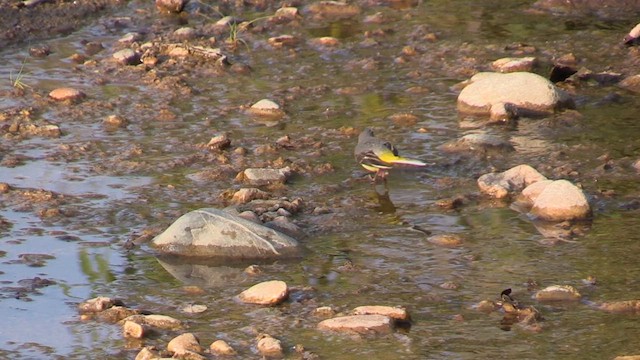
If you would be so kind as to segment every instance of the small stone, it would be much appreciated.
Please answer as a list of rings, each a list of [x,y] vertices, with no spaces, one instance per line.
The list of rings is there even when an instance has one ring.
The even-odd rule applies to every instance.
[[[476,310],[487,313],[497,310],[499,307],[497,304],[492,301],[488,300],[483,300],[474,306]]]
[[[545,288],[537,292],[535,295],[536,300],[541,301],[575,301],[580,300],[581,294],[573,287],[569,285],[553,285]]]
[[[265,334],[260,334],[257,344],[257,348],[259,352],[262,356],[269,357],[281,357],[283,354],[283,349],[280,340],[274,338],[269,335]]]
[[[85,51],[88,56],[92,56],[104,50],[104,46],[99,42],[91,41],[86,43],[84,47]]]
[[[279,169],[257,168],[252,168],[246,169],[239,175],[240,179],[247,183],[251,185],[258,186],[272,184],[284,184],[287,180],[291,173],[291,171],[289,167]]]
[[[210,346],[210,350],[212,354],[217,355],[225,356],[236,355],[237,353],[228,343],[223,340],[215,340]]]
[[[330,37],[327,36],[323,37],[313,38],[309,40],[310,44],[315,46],[334,47],[340,45],[340,40],[334,37]]]
[[[279,232],[294,238],[297,239],[304,238],[305,236],[304,232],[300,228],[300,227],[291,221],[290,218],[291,214],[286,210],[282,208],[275,212],[279,215],[279,213],[286,212],[290,214],[287,216],[283,216],[281,215],[276,217],[271,221],[267,221],[264,225]]]
[[[123,65],[136,65],[140,63],[140,58],[138,54],[134,50],[130,49],[125,49],[118,51],[111,56],[118,62]]]
[[[193,304],[185,306],[180,310],[183,312],[189,314],[196,314],[201,313],[207,310],[208,307],[206,305],[198,304]]]
[[[195,335],[191,333],[184,333],[174,338],[169,342],[166,349],[170,352],[179,354],[185,351],[192,351],[198,353],[203,350],[199,343],[199,341]]]
[[[88,300],[78,305],[78,308],[81,313],[94,312],[100,312],[112,307],[118,305],[122,306],[123,305],[121,301],[112,299],[108,297],[97,297]]]
[[[351,315],[328,319],[323,321],[318,324],[318,328],[322,330],[328,330],[344,332],[353,332],[361,334],[387,334],[392,332],[393,328],[393,323],[391,317],[380,315]]]
[[[173,32],[173,37],[178,40],[189,40],[194,39],[197,35],[196,30],[190,27],[183,27],[178,29]]]
[[[178,13],[182,11],[184,7],[188,0],[155,0],[156,7],[161,11],[173,13]]]
[[[408,313],[405,308],[400,307],[382,306],[377,305],[375,306],[364,306],[356,307],[353,311],[353,315],[380,315],[387,316],[393,319],[401,321],[409,321],[410,317]]]
[[[81,91],[73,88],[67,87],[64,87],[55,89],[49,93],[49,97],[57,101],[69,101],[73,102],[81,99],[85,97],[85,94]]]
[[[456,234],[436,234],[438,235],[428,236],[427,241],[433,244],[444,247],[458,247],[463,244],[463,240],[461,236]]]
[[[280,17],[293,19],[299,16],[299,12],[297,8],[295,7],[284,7],[277,9],[275,13],[275,16]]]
[[[618,313],[640,313],[640,300],[630,300],[626,301],[620,301],[606,302],[599,305],[598,308],[605,311],[609,312]]]
[[[276,305],[282,302],[288,298],[289,292],[287,285],[284,281],[273,280],[260,283],[253,286],[239,294],[238,297],[242,302],[246,303],[264,305]]]
[[[211,138],[207,145],[208,148],[214,150],[222,150],[226,149],[231,146],[231,141],[228,136],[227,134],[221,134]]]
[[[145,326],[132,321],[125,320],[123,326],[123,335],[128,338],[140,339],[144,337],[147,331]]]
[[[140,33],[134,32],[129,32],[123,36],[117,41],[124,44],[129,44],[140,41],[142,39],[142,35]]]
[[[49,47],[45,45],[40,45],[42,46],[34,46],[29,48],[29,54],[33,57],[39,58],[43,58],[49,55],[51,52]]]
[[[337,313],[336,312],[332,307],[328,306],[321,306],[323,307],[319,307],[314,310],[314,315],[319,316],[325,316],[323,317],[333,316]]]
[[[103,124],[108,127],[111,128],[123,128],[127,126],[129,121],[125,118],[118,115],[110,115],[105,119],[103,120]]]
[[[278,104],[271,100],[266,99],[262,99],[251,106],[248,110],[249,113],[253,115],[272,118],[278,118],[284,116],[284,112],[283,111]]]
[[[255,199],[267,199],[270,197],[269,193],[256,188],[243,188],[234,193],[232,197],[232,202],[238,204],[244,204],[249,202]]]
[[[184,47],[180,46],[174,46],[169,50],[168,54],[170,57],[174,57],[181,58],[188,57],[190,53],[188,49]]]
[[[504,73],[516,72],[521,71],[530,72],[536,64],[537,60],[535,57],[531,57],[517,58],[509,57],[507,58],[502,58],[494,61],[492,64],[493,69],[499,72]]]
[[[147,346],[143,348],[142,348],[137,355],[136,354],[135,360],[156,360],[161,358],[161,356],[158,351],[155,350],[155,347]]]
[[[273,37],[269,38],[267,41],[270,45],[274,47],[279,48],[287,46],[291,47],[296,45],[299,43],[299,39],[291,35],[279,35],[281,36]]]

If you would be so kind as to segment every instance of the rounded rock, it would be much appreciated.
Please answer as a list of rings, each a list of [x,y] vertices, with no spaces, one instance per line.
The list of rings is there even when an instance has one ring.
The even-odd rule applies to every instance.
[[[266,334],[261,334],[257,343],[257,348],[259,352],[262,356],[269,357],[281,357],[283,354],[283,349],[280,340],[274,338]]]
[[[573,287],[569,285],[553,285],[545,288],[539,291],[535,295],[535,299],[539,301],[575,301],[580,300],[581,294]]]
[[[135,65],[139,63],[140,61],[140,57],[134,50],[130,49],[125,49],[118,51],[112,55],[115,60],[119,63],[123,65]]]
[[[537,219],[549,221],[584,220],[591,216],[591,210],[588,201],[582,190],[567,180],[557,180],[547,185],[536,198],[530,213],[530,215]]]
[[[228,343],[223,340],[215,340],[210,346],[210,350],[212,354],[217,355],[228,356],[237,354],[237,353]]]
[[[184,333],[174,338],[168,343],[167,348],[168,351],[174,353],[181,353],[187,351],[192,351],[197,353],[203,350],[199,343],[199,341],[195,335],[191,333]]]
[[[264,305],[276,305],[282,302],[288,298],[289,292],[287,285],[285,282],[277,280],[273,280],[260,283],[253,286],[239,294],[238,297],[242,302],[246,303]]]
[[[57,101],[76,101],[81,99],[85,97],[85,94],[81,91],[74,88],[68,87],[61,87],[63,88],[58,88],[51,91],[48,95],[53,99]]]

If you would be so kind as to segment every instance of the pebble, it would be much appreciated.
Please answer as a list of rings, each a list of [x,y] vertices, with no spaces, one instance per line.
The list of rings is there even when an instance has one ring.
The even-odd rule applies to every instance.
[[[121,301],[112,299],[108,297],[97,297],[88,300],[78,305],[78,308],[81,313],[94,312],[100,312],[117,305],[122,306],[123,304]]]
[[[141,349],[137,355],[136,354],[135,360],[153,360],[160,359],[161,357],[158,351],[155,350],[155,347],[150,346],[146,346]]]
[[[125,118],[121,116],[117,115],[109,115],[108,117],[103,120],[103,123],[106,127],[111,128],[123,128],[127,126],[129,121]]]
[[[215,340],[210,346],[210,352],[215,355],[227,356],[236,355],[237,353],[228,343],[223,340]]]
[[[279,169],[259,168],[250,168],[246,169],[238,175],[237,179],[242,180],[246,183],[251,185],[258,186],[272,184],[284,184],[290,176],[291,172],[289,167]]]
[[[322,330],[328,330],[344,332],[354,332],[360,334],[387,334],[392,332],[393,328],[393,323],[390,317],[382,315],[348,315],[324,320],[318,324],[318,328]]]
[[[234,193],[232,197],[232,202],[238,204],[245,204],[253,200],[258,199],[267,199],[271,196],[268,193],[257,188],[242,188]]]
[[[135,315],[125,318],[125,320],[132,321],[144,325],[148,325],[160,329],[174,330],[182,328],[183,325],[181,321],[172,317],[164,315],[154,314],[149,315]]]
[[[575,301],[580,300],[581,294],[573,287],[569,285],[552,285],[538,291],[535,295],[535,299],[539,301]]]
[[[134,32],[129,32],[123,36],[117,41],[120,42],[118,43],[129,44],[140,41],[142,39],[142,35],[140,33]]]
[[[81,91],[74,88],[68,87],[64,87],[60,88],[56,88],[49,93],[49,97],[57,101],[71,101],[71,102],[79,100],[85,97],[85,94]]]
[[[262,99],[252,105],[248,110],[249,113],[253,115],[271,118],[279,118],[284,116],[284,112],[277,103],[271,100],[267,99]]]
[[[183,27],[178,29],[173,32],[173,37],[178,40],[190,40],[196,38],[197,35],[196,30],[190,27]]]
[[[161,11],[173,13],[177,13],[181,12],[188,1],[189,0],[155,0],[156,7]]]
[[[491,65],[493,69],[499,72],[504,73],[518,72],[521,71],[530,72],[537,63],[537,59],[534,57],[528,57],[518,58],[508,57],[506,58],[502,58],[494,61]]]
[[[219,134],[219,135],[212,137],[208,143],[207,142],[207,146],[209,149],[216,150],[223,150],[229,148],[231,144],[231,140],[230,140],[228,135],[226,134]]]
[[[616,313],[640,313],[640,300],[629,300],[627,301],[620,301],[606,302],[599,305],[598,308],[605,311]]]
[[[283,356],[283,349],[280,340],[276,339],[271,336],[267,334],[260,334],[258,338],[257,347],[258,350],[261,355],[267,357],[279,357]]]
[[[145,326],[129,320],[125,320],[123,326],[123,335],[128,338],[132,338],[139,339],[143,338],[146,334],[148,330]]]
[[[128,48],[116,52],[112,56],[116,61],[123,65],[136,65],[140,63],[140,58],[138,54],[133,50]]]
[[[438,235],[428,236],[427,241],[433,244],[444,247],[458,247],[463,244],[463,240],[461,236],[456,234],[436,234]]]
[[[277,17],[279,17],[293,19],[299,16],[299,10],[295,7],[283,7],[276,10],[275,15]]]
[[[288,298],[289,292],[287,285],[284,281],[273,280],[260,283],[253,286],[239,294],[238,297],[242,302],[251,304],[268,305],[276,305],[282,302]]]
[[[297,37],[290,35],[281,35],[276,37],[272,37],[267,40],[268,44],[269,44],[274,47],[279,48],[287,46],[290,47],[297,45],[299,43],[299,39]]]
[[[195,335],[191,333],[184,333],[174,338],[168,343],[167,348],[168,352],[176,353],[180,354],[186,351],[190,351],[198,353],[203,350],[200,345],[199,341]]]

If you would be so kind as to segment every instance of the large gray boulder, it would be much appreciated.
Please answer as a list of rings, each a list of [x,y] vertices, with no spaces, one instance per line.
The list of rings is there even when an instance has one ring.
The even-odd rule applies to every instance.
[[[250,221],[228,212],[213,208],[204,208],[184,214],[164,231],[153,239],[152,245],[163,254],[186,256],[190,257],[227,258],[236,260],[243,259],[272,259],[299,256],[300,248],[298,242],[292,238],[268,227]]]
[[[458,97],[457,104],[458,110],[462,113],[474,115],[497,115],[512,107],[516,108],[518,114],[527,115],[543,115],[552,113],[557,109],[574,106],[571,97],[548,80],[536,74],[527,72],[500,73],[482,72],[475,75],[469,80],[469,84],[461,92]]]

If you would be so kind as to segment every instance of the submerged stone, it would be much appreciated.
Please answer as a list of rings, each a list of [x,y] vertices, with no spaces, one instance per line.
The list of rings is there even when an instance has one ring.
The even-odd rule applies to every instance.
[[[318,328],[322,330],[329,330],[343,332],[353,332],[361,334],[387,334],[392,332],[393,328],[393,321],[389,316],[379,315],[351,315],[328,319],[323,321],[318,324]]]
[[[553,285],[545,288],[537,292],[535,295],[536,300],[541,301],[575,301],[580,300],[581,294],[573,287],[569,285]]]
[[[204,208],[187,213],[178,219],[162,233],[154,238],[152,242],[153,246],[163,253],[167,254],[194,257],[206,257],[240,259],[271,259],[296,256],[299,252],[299,246],[296,240],[272,229],[250,221],[228,212],[213,208]]]

